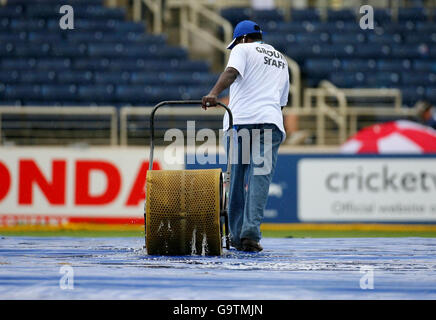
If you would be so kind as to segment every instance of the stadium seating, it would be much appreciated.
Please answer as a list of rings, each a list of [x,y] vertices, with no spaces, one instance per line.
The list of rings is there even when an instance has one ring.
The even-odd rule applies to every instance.
[[[283,52],[298,62],[302,69],[303,83],[307,86],[317,86],[321,80],[328,79],[339,87],[352,88],[360,87],[365,88],[375,87],[380,88],[400,88],[404,96],[404,103],[411,107],[422,98],[436,104],[436,26],[434,22],[436,11],[432,14],[422,7],[422,3],[418,0],[415,7],[399,8],[397,22],[393,19],[390,9],[375,9],[374,13],[375,29],[362,30],[359,25],[360,14],[358,9],[342,9],[338,10],[328,9],[326,18],[316,9],[292,9],[290,13],[290,21],[285,21],[281,10],[271,10],[258,21],[255,12],[247,8],[228,8],[222,11],[222,15],[230,20],[234,25],[243,18],[256,20],[265,32],[264,40]]]
[[[0,5],[0,95],[1,105],[112,105],[116,106],[131,105],[150,105],[166,99],[198,99],[210,90],[218,76],[210,72],[210,65],[205,61],[191,61],[185,49],[168,45],[166,35],[154,35],[146,32],[144,24],[125,20],[125,8],[109,8],[104,6],[102,0],[66,0],[61,3],[74,6],[74,30],[62,30],[59,25],[60,14],[59,9],[61,5],[56,0],[8,0],[6,5]]]

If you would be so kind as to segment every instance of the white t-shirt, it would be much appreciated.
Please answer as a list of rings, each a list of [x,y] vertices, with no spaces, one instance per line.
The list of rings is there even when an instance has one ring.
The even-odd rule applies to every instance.
[[[285,139],[285,132],[283,124],[283,117],[281,107],[287,105],[289,90],[289,80],[288,65],[286,60],[281,53],[276,50],[270,45],[258,42],[237,44],[231,52],[227,67],[233,67],[240,73],[230,87],[230,97],[229,106],[233,115],[233,123],[237,125],[244,124],[252,124],[271,123],[276,125],[283,133],[283,139]],[[228,117],[225,113],[223,124],[224,130],[228,130]]]

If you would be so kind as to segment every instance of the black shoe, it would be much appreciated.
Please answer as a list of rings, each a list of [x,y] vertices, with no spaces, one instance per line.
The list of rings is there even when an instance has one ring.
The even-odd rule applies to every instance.
[[[243,238],[242,241],[242,250],[246,252],[259,252],[263,250],[263,247],[256,241],[251,239],[245,238]]]
[[[230,242],[230,246],[234,248],[239,251],[242,251],[243,249],[242,245],[239,243],[235,243],[235,242],[231,240]]]

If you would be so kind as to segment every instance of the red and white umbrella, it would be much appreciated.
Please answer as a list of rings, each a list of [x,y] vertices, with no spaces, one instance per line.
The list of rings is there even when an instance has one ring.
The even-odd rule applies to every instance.
[[[341,153],[375,153],[379,154],[394,153],[436,153],[436,130],[431,128],[411,121],[402,120],[373,125],[363,129],[346,141],[341,147]]]

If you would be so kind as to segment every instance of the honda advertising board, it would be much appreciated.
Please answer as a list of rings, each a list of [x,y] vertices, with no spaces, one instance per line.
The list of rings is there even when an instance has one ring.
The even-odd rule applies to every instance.
[[[52,217],[51,221],[67,217],[92,217],[109,218],[143,218],[143,210],[145,195],[145,179],[149,164],[148,159],[148,151],[144,148],[50,148],[37,147],[33,148],[0,148],[0,219],[2,224],[13,223],[17,219],[23,219],[28,222],[27,216],[33,219],[40,217]],[[163,153],[159,150],[155,150],[153,169],[183,169],[183,164],[176,164],[168,165],[163,160]],[[178,163],[183,163],[183,157]]]

